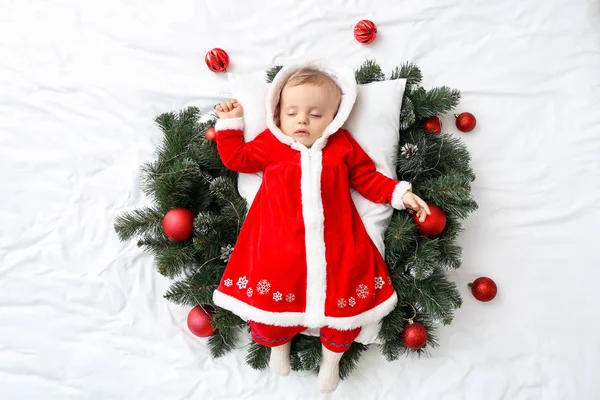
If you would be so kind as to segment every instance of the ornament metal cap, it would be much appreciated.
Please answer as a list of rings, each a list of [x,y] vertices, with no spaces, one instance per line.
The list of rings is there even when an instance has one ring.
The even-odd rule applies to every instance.
[[[409,318],[402,318],[407,321],[408,321],[409,324],[413,324],[414,323],[413,319],[416,317],[417,313],[416,309],[415,308],[412,304],[408,303],[402,303],[401,306],[410,306],[413,310],[413,316]]]

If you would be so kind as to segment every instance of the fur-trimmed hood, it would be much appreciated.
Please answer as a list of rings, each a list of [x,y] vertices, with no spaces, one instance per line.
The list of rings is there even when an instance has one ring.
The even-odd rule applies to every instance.
[[[275,109],[279,102],[282,89],[290,76],[301,68],[312,67],[324,73],[333,79],[340,89],[341,93],[341,102],[336,116],[324,131],[323,136],[316,141],[312,147],[321,150],[325,145],[329,136],[330,136],[339,130],[349,117],[356,99],[357,90],[354,72],[351,68],[320,61],[313,61],[302,63],[294,64],[284,67],[278,72],[270,86],[266,100],[266,124],[269,129],[277,139],[297,150],[301,150],[304,146],[290,137],[285,135],[276,124],[274,118]]]

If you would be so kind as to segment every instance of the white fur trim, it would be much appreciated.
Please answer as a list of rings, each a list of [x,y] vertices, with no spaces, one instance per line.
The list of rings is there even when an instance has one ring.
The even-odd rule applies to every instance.
[[[391,203],[392,207],[399,210],[403,210],[406,209],[402,199],[403,195],[408,191],[411,190],[411,184],[406,181],[402,181],[397,184],[393,192]]]
[[[326,273],[327,265],[325,254],[324,223],[324,214],[321,193],[322,151],[312,149],[304,149],[301,153],[301,187],[302,211],[305,230],[305,238],[307,273],[306,310],[306,322],[308,326],[324,326],[324,316],[327,279]]]
[[[217,131],[230,130],[243,130],[243,117],[238,117],[240,118],[218,119],[215,125],[215,130]]]
[[[342,94],[340,106],[337,114],[333,121],[326,128],[322,137],[317,140],[312,146],[313,149],[321,150],[325,147],[328,137],[339,130],[348,118],[355,102],[357,89],[354,72],[351,68],[337,66],[321,61],[313,61],[300,64],[289,65],[283,68],[278,72],[269,88],[266,103],[266,124],[269,129],[277,139],[297,150],[301,150],[305,146],[296,142],[290,137],[285,135],[276,125],[273,117],[275,108],[279,102],[281,91],[290,76],[300,68],[309,67],[313,67],[323,72],[332,78],[340,88]],[[292,146],[297,143],[300,146]]]
[[[349,330],[379,321],[394,309],[398,300],[395,292],[387,300],[375,307],[356,316],[342,318],[330,317],[325,317],[323,323],[318,325],[310,325],[307,320],[306,313],[298,312],[271,312],[259,309],[233,297],[216,290],[213,294],[213,300],[216,305],[231,311],[246,321],[250,320],[267,324],[282,326],[304,326],[308,328],[319,328],[323,326],[328,326],[335,329],[345,330]]]

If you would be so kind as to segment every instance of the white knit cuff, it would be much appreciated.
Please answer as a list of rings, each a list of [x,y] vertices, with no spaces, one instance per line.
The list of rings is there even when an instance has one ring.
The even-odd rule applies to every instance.
[[[239,118],[219,119],[218,119],[215,125],[215,130],[217,131],[230,130],[243,130],[243,126],[244,126],[242,117],[237,117]]]
[[[406,209],[402,199],[404,195],[407,191],[411,190],[412,187],[410,183],[406,181],[400,181],[396,186],[393,192],[392,197],[391,204],[393,208],[400,210]]]

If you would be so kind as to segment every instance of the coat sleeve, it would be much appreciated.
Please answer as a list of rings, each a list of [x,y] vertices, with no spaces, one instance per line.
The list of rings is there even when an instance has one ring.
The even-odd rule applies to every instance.
[[[243,132],[243,120],[241,117],[222,120],[218,120],[215,126],[217,147],[219,155],[224,165],[229,169],[237,172],[246,173],[255,173],[264,170],[270,161],[270,151],[269,147],[270,143],[268,139],[266,131],[257,136],[254,140],[247,142],[244,141]]]
[[[382,203],[389,204],[396,209],[403,210],[405,207],[402,198],[406,191],[411,190],[411,183],[404,181],[400,181],[392,179],[378,172],[373,161],[351,135],[346,132],[346,135],[350,143],[350,152],[348,158],[348,165],[350,186],[360,193],[365,198],[375,203]]]

